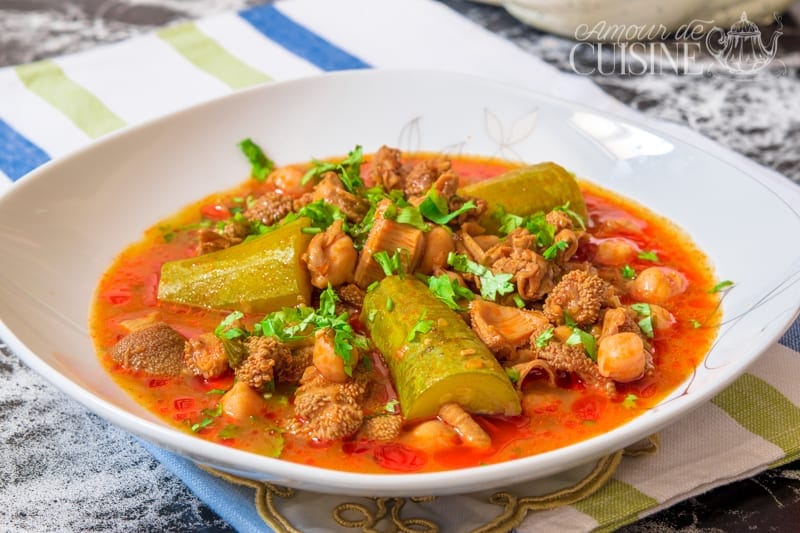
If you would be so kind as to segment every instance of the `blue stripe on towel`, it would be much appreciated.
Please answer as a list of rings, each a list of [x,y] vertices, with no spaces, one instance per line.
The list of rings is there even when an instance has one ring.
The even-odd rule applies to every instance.
[[[0,168],[11,180],[15,181],[49,160],[49,155],[35,144],[13,129],[4,121],[0,118]]]
[[[265,36],[300,57],[326,71],[367,68],[371,67],[367,63],[343,50],[289,18],[271,5],[263,5],[241,11],[239,15]]]

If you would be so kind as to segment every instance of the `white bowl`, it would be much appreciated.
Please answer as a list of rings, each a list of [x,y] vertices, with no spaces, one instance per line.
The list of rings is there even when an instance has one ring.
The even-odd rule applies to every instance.
[[[358,71],[272,84],[241,92],[113,135],[70,156],[48,164],[24,178],[0,198],[0,257],[4,258],[0,279],[0,335],[22,359],[56,386],[114,424],[181,455],[236,474],[309,490],[356,495],[408,495],[457,493],[493,488],[554,474],[609,453],[654,432],[703,403],[741,374],[788,326],[800,303],[800,250],[787,236],[800,234],[799,197],[781,199],[768,186],[697,149],[609,115],[526,91],[463,75],[410,71]],[[140,237],[144,229],[193,200],[241,182],[250,169],[235,144],[250,135],[282,164],[344,153],[358,142],[371,152],[385,142],[407,150],[429,150],[503,156],[527,161],[554,160],[589,180],[633,198],[684,227],[713,260],[720,278],[737,282],[723,302],[725,320],[716,343],[693,377],[651,411],[608,433],[558,450],[501,464],[441,473],[389,475],[346,473],[306,466],[235,450],[174,430],[140,407],[119,388],[98,363],[87,329],[87,315],[98,278],[122,248]]]

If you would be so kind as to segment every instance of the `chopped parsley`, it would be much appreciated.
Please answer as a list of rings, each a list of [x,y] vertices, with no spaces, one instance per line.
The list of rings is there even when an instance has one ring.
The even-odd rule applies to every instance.
[[[219,431],[218,437],[222,439],[232,439],[238,436],[241,429],[238,425],[228,424]]]
[[[644,317],[637,323],[642,331],[647,337],[652,339],[654,335],[652,319],[652,311],[650,305],[645,303],[638,303],[630,305],[630,308],[635,311],[638,315]]]
[[[659,258],[655,251],[640,251],[637,255],[638,258],[647,261],[654,262],[658,262]]]
[[[540,349],[543,349],[554,336],[554,328],[550,327],[540,334],[539,334],[535,340],[535,346]]]
[[[360,177],[360,170],[362,162],[362,149],[361,145],[357,145],[354,149],[348,153],[348,157],[338,163],[326,162],[312,159],[312,166],[304,175],[301,182],[305,184],[312,180],[319,179],[325,172],[335,172],[339,177],[344,187],[347,191],[352,193],[356,192],[364,186],[364,184]]]
[[[266,156],[261,148],[248,137],[238,144],[241,150],[248,159],[251,165],[251,174],[253,178],[260,182],[264,182],[266,178],[274,169],[275,165],[273,161]]]
[[[515,293],[511,296],[513,301],[516,306],[517,307],[521,309],[525,307],[525,303],[521,296],[517,293]]]
[[[514,215],[506,212],[502,206],[498,206],[493,215],[500,225],[499,231],[501,235],[507,235],[516,229],[521,228],[527,229],[531,234],[536,236],[536,244],[539,249],[545,250],[553,244],[555,235],[556,227],[546,221],[546,216],[544,212],[540,211],[532,215],[524,216]]]
[[[690,323],[694,329],[697,329],[701,327],[703,325],[699,321],[695,319],[691,319],[690,322]]]
[[[451,309],[458,311],[466,310],[457,304],[456,299],[462,299],[473,300],[474,298],[472,291],[460,285],[457,280],[451,278],[446,274],[441,274],[438,276],[432,276],[428,278],[427,282],[429,290],[440,300],[446,304]]]
[[[410,225],[415,228],[425,232],[429,231],[430,227],[425,222],[419,208],[408,205],[410,206],[400,207],[394,219],[396,222]]]
[[[635,279],[636,275],[636,271],[631,267],[627,264],[622,267],[621,272],[623,278],[626,279],[631,280]]]
[[[214,388],[205,393],[210,395],[213,394],[219,395],[223,395],[228,392],[228,391],[224,389]]]
[[[387,413],[392,414],[397,414],[399,411],[399,399],[393,399],[384,404],[384,409]]]
[[[453,220],[463,213],[476,208],[475,203],[471,200],[467,201],[459,208],[452,212],[449,212],[449,208],[447,202],[435,189],[431,189],[423,200],[419,206],[419,212],[427,219],[441,225],[445,225]]]
[[[394,310],[394,302],[392,298],[388,296],[385,304],[386,312],[390,312]]]
[[[367,349],[369,345],[365,336],[355,333],[349,321],[349,315],[345,312],[336,315],[336,304],[338,297],[330,286],[320,294],[320,303],[318,309],[302,306],[291,308],[285,308],[267,315],[258,323],[254,327],[253,335],[271,336],[282,342],[305,339],[319,329],[331,329],[334,334],[334,352],[344,360],[346,375],[351,375],[356,359],[353,352],[356,348]]]
[[[519,381],[520,377],[521,377],[520,372],[518,369],[511,367],[507,367],[506,366],[505,371],[511,382],[515,384]]]
[[[470,260],[466,255],[450,252],[447,259],[447,263],[459,272],[473,274],[480,280],[480,289],[482,297],[488,300],[495,301],[499,295],[505,295],[514,292],[515,288],[511,280],[514,275],[506,273],[495,274],[486,267]]]
[[[544,259],[549,261],[555,259],[560,251],[563,251],[569,248],[570,244],[567,240],[560,240],[555,242],[546,249],[545,250],[542,255],[543,255]]]
[[[591,334],[576,327],[572,327],[572,333],[565,342],[568,345],[576,345],[581,344],[587,356],[595,362],[597,361],[597,352],[596,339]]]
[[[213,423],[215,419],[221,415],[223,411],[221,403],[218,403],[215,408],[211,409],[204,409],[200,412],[204,415],[204,418],[199,422],[192,425],[191,428],[192,432],[197,432]]]
[[[235,311],[227,315],[214,330],[215,336],[222,340],[231,340],[248,335],[244,329],[234,325],[236,322],[244,317],[243,313],[239,311]]]
[[[430,332],[433,327],[434,323],[432,320],[424,320],[427,314],[427,310],[423,310],[422,314],[418,320],[411,329],[407,337],[407,342],[413,342],[418,334],[424,334]]]
[[[707,292],[711,294],[719,292],[730,287],[734,285],[734,284],[735,283],[730,280],[724,280],[715,285],[715,286]]]
[[[630,393],[625,396],[625,397],[622,403],[623,407],[630,409],[636,408],[637,404],[638,396],[634,394]]]
[[[403,265],[401,259],[403,250],[398,248],[391,257],[387,251],[380,251],[373,254],[373,258],[382,269],[386,276],[403,273]]]
[[[566,203],[560,206],[555,207],[553,210],[562,212],[569,216],[572,220],[578,227],[581,230],[585,230],[586,228],[583,218],[577,213],[570,208],[570,201],[567,201]]]

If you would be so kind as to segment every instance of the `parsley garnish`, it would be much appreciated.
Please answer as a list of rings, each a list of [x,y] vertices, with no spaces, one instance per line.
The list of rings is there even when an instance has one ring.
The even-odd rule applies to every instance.
[[[543,349],[554,336],[554,328],[550,327],[540,334],[539,334],[535,340],[535,346],[540,349]]]
[[[697,329],[701,327],[702,326],[701,322],[700,322],[695,319],[691,319],[690,322],[690,323],[694,329]]]
[[[559,211],[564,213],[568,215],[579,228],[581,230],[585,230],[586,228],[583,218],[578,214],[574,211],[570,209],[570,201],[567,201],[566,203],[553,209],[555,211]]]
[[[211,395],[209,394],[223,395],[228,391],[224,389],[214,388],[205,393]]]
[[[521,309],[525,307],[525,303],[521,296],[517,293],[515,293],[511,296],[513,301],[516,306],[517,307]]]
[[[717,284],[707,292],[711,294],[719,292],[734,285],[734,283],[730,280],[724,280]]]
[[[424,320],[427,314],[427,310],[423,310],[422,314],[418,320],[411,329],[407,337],[407,342],[413,342],[418,334],[424,334],[430,332],[434,324],[433,320]]]
[[[392,298],[388,296],[385,305],[386,311],[389,312],[393,311],[394,307],[394,303]]]
[[[192,432],[197,432],[213,423],[214,419],[218,417],[222,414],[222,404],[218,404],[214,409],[203,409],[201,412],[205,417],[199,422],[192,425],[191,428]]]
[[[640,251],[637,255],[638,258],[644,260],[652,262],[658,262],[659,258],[655,251]]]
[[[526,228],[531,234],[536,236],[536,244],[538,248],[547,250],[554,242],[555,230],[555,226],[547,222],[545,213],[541,211],[524,217],[507,213],[502,206],[498,206],[494,213],[494,217],[500,224],[499,231],[501,235],[506,235],[518,228]]]
[[[238,426],[232,424],[228,424],[219,431],[218,437],[222,439],[232,439],[236,437],[239,433],[241,428]]]
[[[447,202],[435,189],[431,189],[419,206],[420,213],[426,218],[440,225],[445,225],[465,212],[476,208],[475,203],[471,200],[467,201],[459,208],[452,212],[449,212],[449,208]]]
[[[637,407],[636,401],[638,400],[638,396],[634,394],[630,393],[625,396],[625,397],[622,403],[623,407],[630,409]]]
[[[511,382],[515,384],[519,381],[520,377],[520,371],[515,368],[507,367],[506,366],[505,371]]]
[[[470,300],[474,299],[474,294],[468,289],[460,285],[457,280],[451,278],[446,274],[441,274],[438,276],[430,276],[427,281],[429,290],[440,300],[446,304],[451,309],[458,311],[464,311],[465,309],[459,306],[456,301],[458,299],[465,299]]]
[[[317,179],[323,174],[327,172],[333,172],[337,173],[343,185],[347,191],[352,193],[363,187],[364,184],[360,177],[360,169],[362,161],[362,149],[361,145],[357,145],[354,149],[348,153],[348,157],[337,163],[326,162],[312,159],[312,167],[303,175],[302,182],[304,185],[313,179]]]
[[[504,295],[512,293],[515,289],[511,280],[514,275],[506,273],[495,274],[486,267],[470,260],[466,255],[450,252],[446,262],[458,272],[474,274],[480,281],[480,289],[482,297],[491,301],[495,301],[498,295]]]
[[[581,344],[583,347],[585,352],[595,363],[597,359],[597,353],[596,340],[591,334],[573,326],[572,333],[565,341],[567,345],[576,345]]]
[[[430,231],[430,227],[424,221],[419,208],[413,206],[400,207],[394,220],[399,223],[407,224],[424,232]]]
[[[555,242],[546,249],[542,254],[545,260],[549,261],[555,259],[560,251],[566,250],[570,245],[568,241],[564,240],[560,240]]]
[[[388,252],[384,251],[380,251],[373,254],[373,258],[381,267],[386,276],[390,276],[396,274],[401,274],[403,271],[403,267],[401,259],[402,253],[402,249],[397,249],[392,256],[389,256]]]
[[[638,323],[639,326],[642,331],[647,337],[652,339],[654,335],[652,320],[652,314],[650,305],[645,303],[637,303],[632,305],[629,307],[643,317]]]
[[[368,343],[365,337],[354,332],[349,322],[349,315],[345,312],[336,315],[336,304],[338,297],[330,286],[320,294],[320,304],[317,310],[304,306],[293,308],[287,308],[268,314],[254,328],[254,334],[260,334],[264,336],[271,336],[283,342],[304,339],[315,331],[322,329],[331,329],[334,333],[334,352],[344,360],[346,374],[351,376],[355,361],[354,348],[367,349]]]
[[[635,279],[636,275],[636,271],[631,267],[627,264],[622,267],[621,271],[623,278],[630,280],[631,280]]]
[[[241,150],[248,159],[251,165],[251,176],[258,181],[263,182],[266,178],[274,169],[274,162],[266,156],[260,147],[247,137],[238,144]]]
[[[244,314],[239,311],[234,311],[225,317],[215,329],[214,331],[215,335],[222,340],[226,339],[231,340],[241,337],[246,336],[246,331],[241,328],[233,325],[239,320],[243,318]]]
[[[393,414],[397,414],[399,411],[399,400],[395,399],[393,399],[389,401],[384,405],[384,410],[388,413]]]

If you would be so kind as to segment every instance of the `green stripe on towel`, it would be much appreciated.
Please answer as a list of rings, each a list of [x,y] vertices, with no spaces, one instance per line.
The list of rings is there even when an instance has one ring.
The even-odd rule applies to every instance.
[[[745,374],[714,398],[711,402],[719,407],[746,429],[781,448],[790,457],[796,456],[800,450],[800,408],[795,405],[778,390],[765,381],[751,374]]]
[[[15,67],[16,73],[27,89],[36,94],[70,118],[74,124],[92,138],[96,138],[110,132],[125,126],[125,122],[114,113],[93,94],[67,77],[61,68],[50,60]]]
[[[613,530],[636,520],[640,512],[656,506],[659,502],[628,484],[612,478],[595,494],[585,499],[572,504],[574,508],[583,513],[590,516],[600,524],[601,531]]]
[[[231,54],[216,41],[199,30],[194,23],[185,23],[158,30],[157,35],[172,46],[189,61],[197,67],[226,84],[233,89],[238,89],[270,81],[270,77],[248,65]]]

